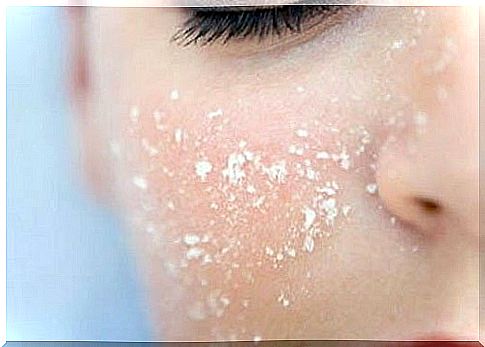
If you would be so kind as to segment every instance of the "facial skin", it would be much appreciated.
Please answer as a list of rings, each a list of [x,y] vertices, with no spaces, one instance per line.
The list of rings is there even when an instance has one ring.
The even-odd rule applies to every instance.
[[[87,171],[99,194],[108,198],[126,223],[149,295],[155,340],[271,339],[377,339],[410,340],[431,336],[476,340],[478,329],[478,16],[475,8],[367,7],[342,16],[335,25],[323,25],[294,37],[259,42],[251,39],[207,46],[182,46],[170,40],[188,15],[180,8],[88,8],[73,14],[76,76],[74,96]]]

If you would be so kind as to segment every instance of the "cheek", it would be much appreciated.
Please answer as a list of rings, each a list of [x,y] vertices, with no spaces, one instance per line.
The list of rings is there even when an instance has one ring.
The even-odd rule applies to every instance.
[[[379,62],[394,58],[392,49],[383,51],[359,67],[349,60],[326,60],[326,64],[312,64],[315,73],[305,74],[305,80],[296,77],[261,90],[241,87],[250,84],[239,83],[208,97],[206,90],[220,90],[193,80],[194,85],[183,83],[175,89],[169,85],[145,92],[121,118],[121,136],[113,143],[118,165],[119,181],[118,190],[131,223],[146,251],[152,255],[155,262],[150,268],[164,273],[163,278],[172,278],[179,286],[166,286],[163,290],[176,290],[178,295],[185,291],[193,298],[202,298],[182,307],[191,320],[201,320],[209,316],[219,318],[226,310],[237,309],[227,301],[237,298],[240,306],[247,307],[248,298],[257,297],[264,303],[266,299],[284,309],[291,305],[298,305],[296,298],[307,298],[326,289],[330,297],[339,290],[335,284],[312,278],[312,273],[322,273],[342,279],[353,273],[361,274],[386,266],[378,258],[372,258],[372,264],[356,261],[365,256],[370,243],[378,254],[395,251],[395,235],[388,232],[396,221],[385,213],[377,199],[375,177],[377,155],[392,133],[396,138],[414,129],[406,120],[417,111],[395,79],[393,71],[400,70],[397,65],[389,64],[385,70]],[[342,252],[332,260],[337,266],[332,267],[322,261],[309,261],[316,252],[323,261],[337,246]],[[290,288],[284,282],[289,279],[300,285]],[[270,285],[263,291],[253,287],[255,282],[260,286]],[[339,261],[344,253],[348,261]]]
[[[130,211],[136,211],[134,218],[146,224],[137,227],[165,240],[164,245],[180,267],[213,263],[225,264],[226,269],[234,265],[266,271],[283,267],[294,259],[332,245],[335,239],[356,212],[365,215],[365,211],[358,208],[365,201],[368,208],[375,209],[377,188],[374,181],[375,160],[381,140],[389,132],[374,112],[376,105],[354,96],[342,95],[347,86],[312,82],[305,85],[282,85],[263,93],[233,92],[207,102],[202,95],[188,93],[189,89],[168,92],[166,96],[146,100],[143,107],[134,107],[130,115],[124,116],[124,154],[129,174],[123,181],[131,183],[124,193],[131,198]],[[158,102],[165,106],[156,108]]]
[[[208,105],[190,102],[201,99],[194,95],[172,93],[162,102],[166,107],[133,108],[131,117],[126,117],[125,136],[130,169],[133,175],[131,188],[142,192],[147,201],[144,205],[154,219],[174,224],[163,235],[182,244],[184,234],[196,235],[200,239],[206,237],[223,248],[237,241],[241,260],[249,253],[258,262],[267,257],[275,257],[274,266],[285,257],[301,251],[312,252],[317,237],[324,239],[334,234],[350,213],[352,207],[346,189],[355,176],[371,180],[373,158],[375,159],[375,141],[366,124],[358,121],[362,109],[353,104],[345,109],[325,100],[314,102],[312,97],[293,88],[279,86],[277,93],[241,98],[244,93],[235,93]],[[368,193],[374,193],[373,181],[369,181]],[[154,105],[153,101],[143,105]]]
[[[372,136],[363,124],[346,121],[331,102],[313,103],[311,112],[307,106],[311,97],[293,88],[279,88],[279,93],[240,99],[240,92],[219,101],[218,107],[189,101],[199,99],[194,95],[169,93],[161,103],[166,106],[158,109],[153,99],[124,117],[122,148],[120,160],[127,168],[121,181],[124,200],[133,225],[147,252],[153,253],[162,264],[162,271],[179,284],[179,291],[190,290],[194,301],[184,308],[190,320],[201,320],[209,316],[218,318],[227,310],[244,308],[250,298],[254,298],[255,284],[269,286],[258,298],[264,303],[264,298],[282,308],[298,305],[295,300],[309,295],[316,284],[310,279],[315,268],[305,265],[308,257],[313,253],[332,248],[342,229],[352,219],[358,200],[376,193],[372,185],[365,192],[366,184],[373,183],[370,165],[374,151]],[[281,272],[292,271],[291,278],[303,284],[291,290],[282,282]],[[355,186],[356,176],[361,191],[359,199],[349,189]],[[238,301],[237,305],[225,306],[229,299]],[[215,287],[222,291],[214,294]]]

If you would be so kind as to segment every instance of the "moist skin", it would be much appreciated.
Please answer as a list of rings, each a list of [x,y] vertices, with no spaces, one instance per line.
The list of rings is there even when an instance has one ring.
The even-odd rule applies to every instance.
[[[351,23],[290,49],[245,56],[224,55],[216,59],[217,50],[183,49],[155,38],[182,22],[182,12],[173,8],[156,11],[99,9],[91,13],[90,21],[100,27],[101,35],[93,40],[92,47],[102,47],[98,41],[114,35],[119,46],[99,50],[121,58],[117,63],[124,77],[96,82],[98,90],[121,102],[108,109],[93,102],[94,114],[116,113],[116,121],[104,125],[110,133],[105,140],[114,174],[115,194],[128,224],[148,290],[157,337],[169,340],[324,338],[395,338],[423,329],[433,330],[440,320],[462,304],[454,302],[443,308],[441,303],[462,288],[449,286],[437,293],[430,284],[447,284],[447,279],[437,274],[450,265],[441,259],[430,235],[391,214],[380,198],[379,173],[383,158],[415,155],[417,139],[426,135],[440,103],[446,104],[449,91],[445,75],[454,68],[461,43],[458,37],[436,31],[437,23],[450,16],[446,9],[400,8],[373,8]],[[441,310],[435,322],[416,316],[416,311]],[[146,20],[134,23],[130,33],[118,30],[138,15]],[[97,71],[105,71],[109,63],[101,59],[94,64]],[[107,19],[114,10],[119,23],[114,24]],[[457,242],[456,253],[465,246]]]

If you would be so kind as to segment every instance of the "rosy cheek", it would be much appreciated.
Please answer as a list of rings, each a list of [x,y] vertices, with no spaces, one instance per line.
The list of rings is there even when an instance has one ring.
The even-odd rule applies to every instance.
[[[146,182],[140,178],[137,185],[156,201],[157,211],[167,220],[179,220],[177,236],[182,232],[193,233],[211,229],[215,235],[247,234],[251,251],[259,253],[254,246],[272,240],[276,253],[289,236],[273,230],[292,230],[295,242],[287,247],[300,250],[303,245],[302,236],[317,234],[330,234],[341,218],[348,214],[350,207],[342,198],[344,188],[351,173],[365,171],[371,155],[372,136],[363,125],[340,126],[338,117],[318,113],[302,114],[296,110],[303,108],[297,100],[280,113],[272,109],[257,108],[252,105],[265,105],[261,100],[248,100],[243,103],[230,100],[223,104],[236,106],[196,111],[187,107],[183,100],[169,100],[165,109],[144,109],[127,124],[127,134],[135,142],[130,145],[136,158],[134,167],[142,168],[140,174]],[[255,227],[259,230],[258,237],[253,237]],[[189,225],[195,220],[202,224]],[[313,230],[305,234],[304,229]]]
[[[392,75],[365,69],[355,70],[343,65],[335,78],[323,81],[311,81],[305,85],[284,85],[260,93],[231,91],[218,98],[208,99],[205,93],[190,87],[146,93],[153,95],[137,102],[121,119],[122,128],[118,163],[126,168],[119,187],[135,230],[144,243],[144,249],[153,254],[159,262],[153,265],[152,271],[166,272],[193,301],[182,308],[190,319],[220,318],[225,311],[237,309],[227,301],[246,307],[248,298],[267,296],[271,303],[285,309],[290,305],[297,305],[316,292],[310,289],[318,285],[310,278],[312,272],[321,270],[307,265],[310,255],[333,248],[342,237],[347,242],[360,240],[363,245],[382,236],[382,226],[369,216],[385,215],[384,228],[392,228],[397,220],[385,213],[377,198],[375,179],[377,155],[392,133],[397,137],[411,130],[407,122],[417,111],[404,95],[390,82]],[[268,287],[265,295],[252,287],[255,282],[264,286],[287,277],[291,271],[291,279],[300,284],[292,293],[284,285]],[[362,79],[366,88],[355,88],[348,81]],[[362,264],[356,263],[338,270],[351,273]],[[367,225],[366,233],[356,232],[360,225]],[[384,250],[386,239],[375,243]],[[359,73],[359,78],[348,76],[348,71]],[[337,267],[323,269],[328,275]],[[214,288],[218,288],[215,299],[211,296]],[[326,76],[332,76],[331,71],[324,71]]]
[[[259,100],[247,100],[245,105],[228,99],[220,108],[190,110],[181,93],[178,100],[164,99],[165,109],[147,108],[133,109],[131,115],[124,118],[125,122],[122,156],[131,169],[126,179],[135,229],[143,234],[149,249],[158,254],[165,271],[187,290],[194,291],[193,302],[184,309],[190,319],[198,320],[210,316],[219,317],[225,309],[225,299],[236,300],[242,305],[253,296],[253,282],[268,285],[267,279],[277,279],[279,273],[288,271],[292,263],[303,260],[314,252],[332,246],[342,227],[353,214],[353,200],[345,191],[350,185],[350,176],[370,170],[364,166],[373,154],[371,134],[362,126],[339,128],[332,117],[297,113],[299,95],[293,100],[294,106],[281,113],[253,105],[265,105]],[[268,300],[283,308],[295,304],[296,298],[309,293],[281,293],[275,288],[267,289]],[[208,294],[194,294],[205,287],[214,287],[214,281],[218,282],[223,301],[211,308],[205,301]],[[295,276],[309,283],[303,290],[308,290],[312,285],[305,272]],[[362,194],[375,193],[372,186],[367,193],[362,186]],[[201,304],[196,300],[199,296],[203,299]]]

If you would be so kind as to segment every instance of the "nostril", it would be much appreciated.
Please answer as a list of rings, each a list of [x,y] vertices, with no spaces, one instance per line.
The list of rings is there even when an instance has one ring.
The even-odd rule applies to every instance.
[[[415,197],[414,200],[415,202],[418,206],[424,213],[431,214],[437,214],[441,212],[443,208],[441,204],[437,201],[429,198],[423,197]]]

